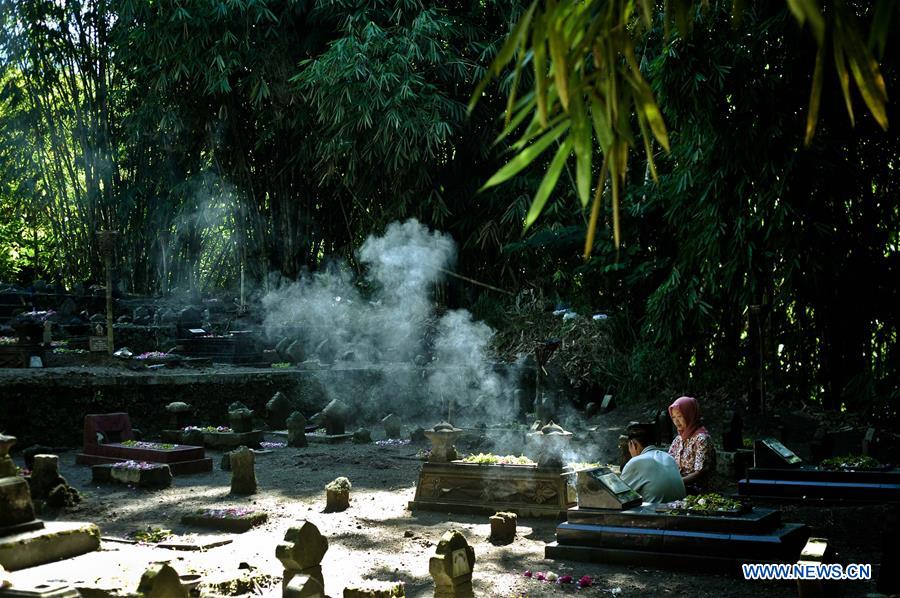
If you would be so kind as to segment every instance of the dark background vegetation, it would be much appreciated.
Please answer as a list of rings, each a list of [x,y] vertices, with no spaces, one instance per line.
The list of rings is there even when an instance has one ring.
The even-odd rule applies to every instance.
[[[512,295],[456,284],[444,298],[449,307],[467,307],[499,329],[498,348],[505,352],[550,335],[576,335],[581,358],[568,372],[583,386],[634,397],[725,388],[739,397],[758,392],[759,370],[770,400],[812,403],[873,418],[897,417],[898,244],[900,240],[900,143],[896,104],[888,105],[892,129],[881,131],[859,101],[852,128],[832,69],[827,70],[818,130],[810,148],[802,145],[815,48],[780,0],[749,3],[736,27],[729,18],[731,2],[711,2],[688,36],[665,38],[661,22],[638,52],[670,131],[671,153],[657,155],[660,184],[651,183],[642,155],[633,155],[627,181],[622,246],[614,248],[607,222],[587,263],[581,257],[586,222],[568,172],[536,226],[523,235],[521,223],[547,163],[536,164],[508,183],[478,194],[477,189],[509,156],[496,140],[511,79],[490,87],[470,116],[464,107],[524,3],[498,1],[425,3],[413,0],[73,0],[2,1],[0,97],[0,281],[102,282],[102,261],[94,234],[105,227],[120,231],[117,253],[122,288],[145,295],[189,290],[235,294],[242,268],[248,288],[265,289],[275,275],[293,279],[338,255],[358,269],[353,252],[369,234],[381,232],[390,221],[411,217],[452,234],[459,244],[458,273],[511,291]],[[899,90],[896,35],[879,54],[889,96]],[[547,313],[565,305],[581,314],[581,325]],[[859,3],[860,21],[872,20],[865,3]],[[602,323],[589,318],[598,311],[612,316]]]

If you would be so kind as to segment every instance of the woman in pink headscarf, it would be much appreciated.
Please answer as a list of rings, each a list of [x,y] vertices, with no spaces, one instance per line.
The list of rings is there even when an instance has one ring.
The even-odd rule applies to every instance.
[[[689,493],[702,491],[706,488],[712,472],[715,468],[715,449],[711,438],[706,428],[701,425],[699,405],[694,397],[681,396],[668,407],[669,414],[678,433],[674,439],[668,451],[675,461],[681,473],[683,481]]]

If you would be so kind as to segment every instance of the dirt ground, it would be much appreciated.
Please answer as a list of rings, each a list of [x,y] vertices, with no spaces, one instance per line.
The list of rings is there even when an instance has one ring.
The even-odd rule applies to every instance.
[[[210,533],[180,524],[181,514],[199,507],[252,505],[269,513],[269,522],[244,534],[232,535],[233,543],[204,552],[177,552],[144,545],[133,545],[104,540],[100,552],[11,574],[14,582],[64,580],[78,587],[100,588],[121,593],[133,592],[148,562],[169,561],[181,574],[196,573],[203,575],[202,595],[280,595],[281,568],[274,551],[288,527],[303,519],[313,522],[329,540],[329,549],[322,564],[328,596],[339,597],[346,586],[365,579],[404,580],[408,597],[431,596],[433,591],[427,564],[441,535],[450,528],[461,529],[476,552],[474,584],[478,596],[553,596],[576,593],[586,596],[792,596],[798,592],[792,583],[743,581],[731,576],[678,571],[676,562],[670,570],[544,560],[544,545],[554,540],[554,520],[520,518],[517,539],[508,547],[489,544],[488,517],[406,510],[413,495],[421,461],[414,456],[422,446],[333,445],[313,444],[306,448],[277,448],[256,457],[259,492],[248,499],[229,496],[230,473],[220,470],[221,452],[209,451],[215,465],[213,473],[176,477],[172,487],[159,492],[116,486],[92,486],[89,468],[74,465],[74,451],[61,454],[62,474],[81,492],[84,500],[78,507],[56,514],[44,513],[42,518],[96,522],[104,538],[124,537],[130,532],[151,526],[171,529],[175,533]],[[838,563],[877,563],[880,556],[879,520],[885,507],[787,507],[783,520],[809,522],[815,534],[833,538],[839,549]],[[324,513],[324,485],[341,474],[352,481],[351,509],[340,513]],[[527,569],[594,578],[594,586],[583,590],[526,579],[522,573]],[[844,587],[845,595],[856,596],[874,592],[874,582],[855,582]],[[623,412],[599,420],[611,425],[630,416]],[[270,434],[268,441],[284,441]]]

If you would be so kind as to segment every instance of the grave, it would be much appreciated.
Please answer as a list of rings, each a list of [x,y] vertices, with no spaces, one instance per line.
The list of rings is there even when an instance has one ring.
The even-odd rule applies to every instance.
[[[0,568],[13,571],[73,557],[99,549],[100,541],[99,530],[95,524],[75,522],[46,522],[36,519],[28,483],[16,474],[15,466],[8,453],[16,438],[0,434]]]
[[[257,482],[255,474],[255,455],[246,447],[241,447],[229,453],[229,461],[232,473],[231,488],[231,494],[248,495],[255,494],[257,490]]]
[[[306,427],[306,419],[301,412],[295,411],[286,419],[288,438],[287,442],[288,446],[301,448],[307,446]]]
[[[168,464],[173,475],[207,472],[212,470],[212,459],[205,456],[204,447],[176,444],[166,444],[135,441],[128,413],[85,415],[82,452],[76,456],[76,463],[82,465],[96,465],[130,461]]]
[[[92,483],[108,483],[113,482],[146,488],[159,489],[170,488],[172,481],[172,473],[170,467],[166,464],[130,461],[124,461],[116,463],[96,465],[92,466]]]
[[[324,588],[324,581],[321,566],[321,562],[328,549],[328,542],[315,525],[308,521],[302,521],[297,525],[288,529],[283,540],[276,548],[276,556],[284,567],[283,583],[284,595],[288,596],[288,590],[292,585],[299,590],[308,584],[310,580],[318,584],[318,588]],[[297,593],[292,595],[304,595]]]
[[[209,427],[200,429],[202,436],[202,442],[205,447],[218,450],[230,450],[235,449],[241,446],[246,446],[250,448],[258,448],[264,437],[264,432],[261,430],[254,430],[247,432],[237,432],[230,428],[224,427],[213,428]],[[183,431],[184,435],[196,430],[191,429]]]
[[[462,533],[457,530],[448,530],[441,538],[436,549],[436,556],[431,557],[429,561],[429,571],[434,581],[435,587],[434,598],[474,598],[474,591],[471,583],[474,566],[476,560],[474,550],[468,543]]]
[[[196,510],[184,515],[181,520],[184,524],[213,529],[234,533],[243,533],[255,526],[260,525],[268,520],[267,513],[248,507],[209,507]]]
[[[203,329],[191,328],[186,331],[191,335],[185,338],[179,339],[176,351],[181,354],[191,357],[209,359],[216,363],[226,363],[240,365],[259,363],[263,361],[259,346],[252,333],[248,331],[234,331],[226,335],[217,335],[208,333]]]
[[[754,441],[754,467],[748,469],[745,478],[738,481],[738,493],[742,496],[780,500],[840,500],[870,502],[900,502],[900,469],[887,465],[875,467],[847,467],[829,469],[804,463],[796,454],[775,439],[767,438]]]
[[[802,524],[782,523],[778,510],[748,507],[714,514],[680,509],[674,504],[664,505],[641,504],[639,496],[615,474],[603,467],[579,471],[578,506],[567,511],[567,520],[556,528],[556,540],[544,549],[547,558],[646,566],[699,568],[704,570],[739,571],[740,563],[757,562],[795,562],[809,535],[809,530]]]
[[[310,418],[310,421],[317,426],[324,426],[325,430],[325,434],[317,433],[308,434],[307,439],[311,442],[317,442],[332,443],[341,442],[352,438],[353,434],[346,433],[346,420],[350,410],[349,406],[338,399],[334,399],[328,403],[324,409]]]
[[[558,517],[575,503],[575,492],[562,475],[563,469],[549,446],[560,447],[572,434],[548,434],[546,446],[536,436],[532,437],[532,444],[541,446],[538,463],[525,465],[469,463],[458,460],[453,443],[462,431],[443,421],[424,433],[433,443],[429,459],[420,471],[414,499],[407,508],[452,512],[493,514],[498,511],[513,512],[521,516],[541,516]],[[540,431],[534,434],[544,436]]]

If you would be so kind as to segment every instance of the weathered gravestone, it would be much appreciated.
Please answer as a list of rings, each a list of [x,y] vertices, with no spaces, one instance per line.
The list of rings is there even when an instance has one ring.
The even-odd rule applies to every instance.
[[[332,436],[345,434],[346,419],[350,411],[349,405],[338,399],[332,399],[323,410],[316,414],[311,418],[313,423],[325,426],[327,435]]]
[[[39,454],[34,457],[32,473],[29,481],[32,499],[46,499],[50,505],[56,507],[71,506],[79,502],[81,498],[77,490],[69,486],[66,481],[59,473],[59,459],[57,455]]]
[[[472,585],[472,575],[475,562],[474,548],[470,547],[462,533],[457,530],[450,530],[444,534],[438,544],[436,551],[436,555],[429,560],[429,572],[435,583],[434,598],[474,598],[474,593]]]
[[[190,417],[191,407],[189,404],[180,401],[176,401],[168,404],[165,409],[169,415],[169,425],[176,430],[181,430],[189,424],[188,419]]]
[[[29,486],[25,479],[17,475],[15,465],[8,454],[17,439],[0,434],[0,567],[13,571],[83,554],[99,548],[99,531],[95,525],[75,522],[44,522],[36,519]]]
[[[494,544],[508,544],[514,541],[516,532],[517,522],[517,514],[509,512],[498,512],[489,518],[491,530],[490,539]]]
[[[381,420],[387,438],[401,438],[402,422],[399,417],[392,413],[390,413]]]
[[[346,510],[349,506],[351,484],[348,478],[344,477],[339,477],[326,485],[326,512],[337,512]]]
[[[292,584],[293,578],[300,577],[303,582],[298,589],[302,589],[308,582],[308,578],[317,582],[319,587],[324,588],[324,583],[321,566],[321,562],[328,549],[328,542],[315,525],[308,521],[302,521],[297,525],[290,528],[286,533],[284,539],[276,548],[276,556],[285,568],[283,578],[283,587],[287,596],[287,590]],[[290,595],[306,596],[298,593]]]
[[[189,594],[181,583],[178,573],[172,567],[165,563],[157,563],[152,565],[146,570],[141,579],[138,588],[138,592],[146,598],[188,598]]]
[[[307,420],[300,411],[294,411],[287,419],[286,424],[288,432],[288,446],[301,448],[307,446],[307,441],[305,431]]]
[[[239,409],[229,411],[229,416],[230,426],[235,433],[248,433],[253,431],[253,412],[249,409],[244,407]]]
[[[286,421],[293,411],[293,406],[291,402],[284,393],[279,391],[266,403],[267,419],[268,426],[270,430],[281,430],[286,428]]]
[[[234,494],[247,495],[256,493],[257,489],[257,484],[254,467],[255,463],[255,454],[246,447],[241,447],[229,453],[229,461],[232,472],[231,492]]]

